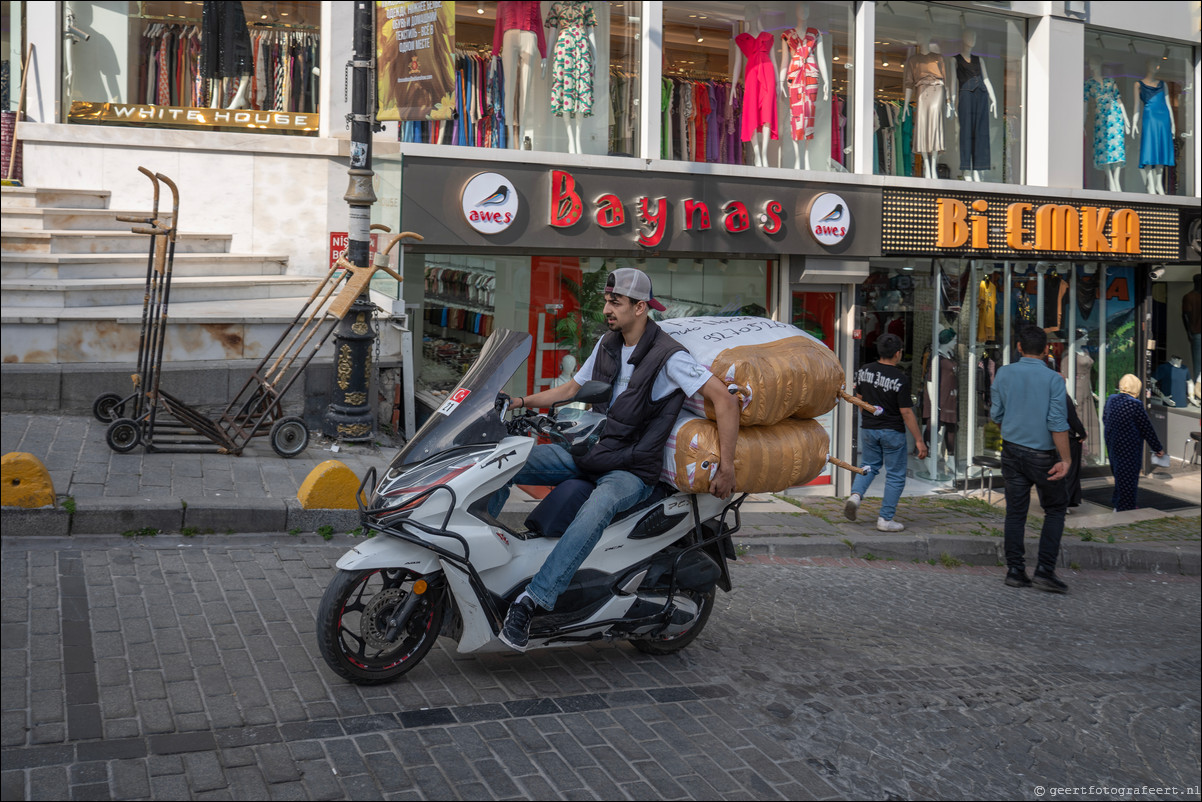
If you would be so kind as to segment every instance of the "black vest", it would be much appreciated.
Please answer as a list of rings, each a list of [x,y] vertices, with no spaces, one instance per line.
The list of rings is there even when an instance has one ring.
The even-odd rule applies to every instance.
[[[659,401],[652,401],[652,390],[656,377],[672,355],[685,349],[649,319],[645,331],[628,360],[634,367],[629,384],[613,404],[595,404],[594,409],[607,415],[604,431],[599,441],[585,455],[575,458],[576,465],[587,474],[598,476],[613,470],[628,470],[649,485],[657,484],[663,465],[663,450],[685,399],[684,391],[677,389]],[[623,339],[620,332],[609,332],[603,336],[594,362],[593,379],[606,382],[612,386],[618,375]]]

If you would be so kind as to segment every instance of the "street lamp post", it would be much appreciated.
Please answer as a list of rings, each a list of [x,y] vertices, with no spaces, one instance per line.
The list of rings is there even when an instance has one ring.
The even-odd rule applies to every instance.
[[[372,135],[375,128],[374,108],[369,107],[369,93],[374,53],[372,4],[363,0],[355,0],[353,23],[352,98],[350,160],[348,188],[344,198],[349,206],[348,244],[346,260],[356,267],[368,267],[371,208],[377,199],[372,186]],[[335,331],[332,400],[323,417],[322,430],[325,436],[351,442],[372,440],[375,433],[375,419],[370,404],[372,355],[376,337],[372,314],[374,309],[365,290],[356,300]]]

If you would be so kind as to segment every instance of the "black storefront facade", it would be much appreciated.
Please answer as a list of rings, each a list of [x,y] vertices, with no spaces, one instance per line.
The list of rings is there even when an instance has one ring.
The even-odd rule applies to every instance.
[[[855,365],[875,358],[874,339],[887,330],[901,335],[923,430],[935,444],[927,461],[911,460],[912,489],[942,489],[977,477],[972,456],[999,452],[1000,436],[988,418],[988,386],[992,371],[1015,355],[1013,341],[1020,320],[1049,328],[1055,366],[1087,403],[1100,445],[1100,404],[1122,374],[1153,375],[1181,338],[1153,342],[1154,269],[1174,272],[1166,303],[1175,303],[1188,268],[1182,223],[1186,205],[1091,203],[1086,192],[969,193],[956,190],[900,189],[895,182],[848,176],[845,182],[811,182],[689,170],[690,165],[653,170],[641,161],[633,169],[407,155],[383,172],[397,184],[399,220],[386,221],[425,238],[404,256],[404,283],[397,291],[410,313],[413,348],[411,388],[404,391],[418,421],[442,403],[493,328],[528,330],[535,337],[527,367],[515,377],[510,391],[524,394],[553,384],[588,353],[599,328],[578,332],[567,322],[599,310],[595,292],[606,271],[630,265],[647,271],[666,310],[662,317],[757,315],[791,322],[826,342],[844,362],[849,387]],[[856,414],[842,403],[824,419],[835,455],[855,462]],[[796,492],[844,495],[851,489],[848,477],[837,471]],[[1087,465],[1105,466],[1104,454],[1097,447],[1087,454]],[[1171,414],[1187,419],[1188,404]]]

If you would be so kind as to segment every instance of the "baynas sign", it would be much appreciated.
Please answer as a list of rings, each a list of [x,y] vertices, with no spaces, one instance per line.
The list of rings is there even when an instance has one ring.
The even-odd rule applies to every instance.
[[[1012,202],[1005,207],[1005,243],[1008,248],[1020,251],[1140,254],[1140,219],[1137,211],[1127,208],[1113,210],[1106,207],[1048,203],[1040,205],[1024,202]],[[972,200],[970,204],[952,198],[937,198],[937,232],[936,247],[941,248],[959,248],[967,245],[974,250],[990,251],[990,235],[989,202],[983,199]]]

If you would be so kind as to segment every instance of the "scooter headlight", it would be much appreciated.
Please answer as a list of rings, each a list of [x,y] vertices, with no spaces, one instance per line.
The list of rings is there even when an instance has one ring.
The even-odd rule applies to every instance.
[[[482,449],[459,450],[436,457],[408,468],[392,467],[375,489],[370,506],[377,517],[386,518],[414,510],[437,493],[426,492],[449,482],[475,465],[490,454],[493,447]]]

